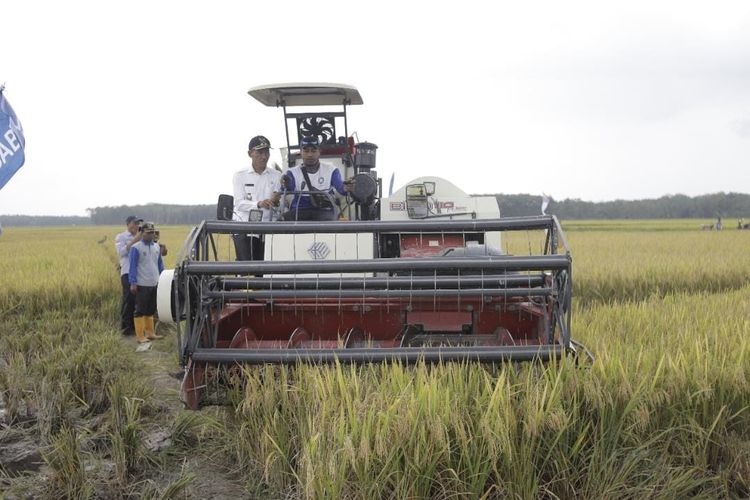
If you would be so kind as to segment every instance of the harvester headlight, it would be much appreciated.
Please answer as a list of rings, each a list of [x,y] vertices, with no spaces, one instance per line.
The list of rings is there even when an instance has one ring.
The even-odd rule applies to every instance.
[[[371,175],[364,173],[359,173],[354,178],[354,188],[351,194],[352,198],[360,204],[367,205],[371,204],[377,195],[378,188],[377,181]]]

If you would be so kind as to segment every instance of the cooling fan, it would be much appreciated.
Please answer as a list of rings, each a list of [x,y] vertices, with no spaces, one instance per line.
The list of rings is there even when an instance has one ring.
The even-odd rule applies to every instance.
[[[310,117],[298,119],[298,129],[300,138],[311,136],[317,136],[318,140],[320,144],[331,144],[335,142],[335,127],[333,121],[333,117],[318,116]]]

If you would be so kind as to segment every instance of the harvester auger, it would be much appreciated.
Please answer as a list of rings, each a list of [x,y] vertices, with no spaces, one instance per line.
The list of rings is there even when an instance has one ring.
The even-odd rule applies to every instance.
[[[227,206],[219,206],[218,219],[205,221],[190,232],[175,270],[162,274],[158,290],[160,319],[176,321],[181,365],[186,369],[181,392],[187,407],[199,408],[208,370],[212,366],[258,364],[419,362],[432,363],[458,361],[489,363],[554,359],[576,350],[570,336],[572,284],[570,252],[558,220],[553,216],[501,218],[495,196],[469,196],[444,179],[429,177],[416,179],[386,198],[381,195],[381,184],[374,170],[374,145],[366,142],[362,149],[346,138],[332,143],[329,152],[322,146],[322,159],[337,159],[344,178],[355,178],[360,188],[336,208],[347,220],[304,222],[259,222],[226,220]],[[296,121],[298,139],[312,123],[321,124],[320,115],[286,112],[285,100],[293,100],[295,105],[329,104],[332,95],[351,105],[353,88],[319,83],[262,87],[249,91],[276,97],[268,101],[284,106],[285,122]],[[266,261],[233,261],[217,242],[234,234],[264,235]],[[542,235],[538,255],[506,255],[499,249],[504,232],[535,231]],[[299,159],[290,143],[284,153],[290,166]],[[334,120],[331,112],[321,118]]]

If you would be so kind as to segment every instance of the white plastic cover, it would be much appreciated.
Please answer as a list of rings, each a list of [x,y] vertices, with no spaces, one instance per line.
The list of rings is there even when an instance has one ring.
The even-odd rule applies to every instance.
[[[157,310],[159,321],[163,323],[174,324],[172,316],[172,303],[173,299],[172,288],[172,283],[174,279],[174,269],[164,270],[160,275],[157,287]]]

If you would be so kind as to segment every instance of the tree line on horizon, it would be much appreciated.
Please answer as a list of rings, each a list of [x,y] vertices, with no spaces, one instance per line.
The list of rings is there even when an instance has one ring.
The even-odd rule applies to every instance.
[[[550,200],[545,213],[555,215],[562,220],[611,219],[687,219],[746,218],[750,217],[750,194],[721,192],[691,197],[684,195],[667,195],[654,199],[628,200],[619,200],[599,202],[584,201],[579,199]],[[504,195],[499,193],[496,197],[503,217],[541,214],[542,196],[525,194]]]
[[[721,217],[729,220],[743,218],[750,219],[750,194],[722,192],[692,197],[684,195],[668,195],[653,199],[631,200],[619,200],[600,202],[585,201],[578,199],[550,200],[545,213],[555,215],[562,220],[603,219],[662,219],[703,218],[712,220]],[[128,215],[134,215],[161,225],[175,225],[196,224],[203,220],[216,218],[216,205],[188,205],[146,204],[97,207],[87,209],[89,216],[58,216],[0,215],[0,223],[6,227],[21,226],[115,225],[123,225]],[[495,194],[502,217],[540,215],[543,196],[527,194]]]

